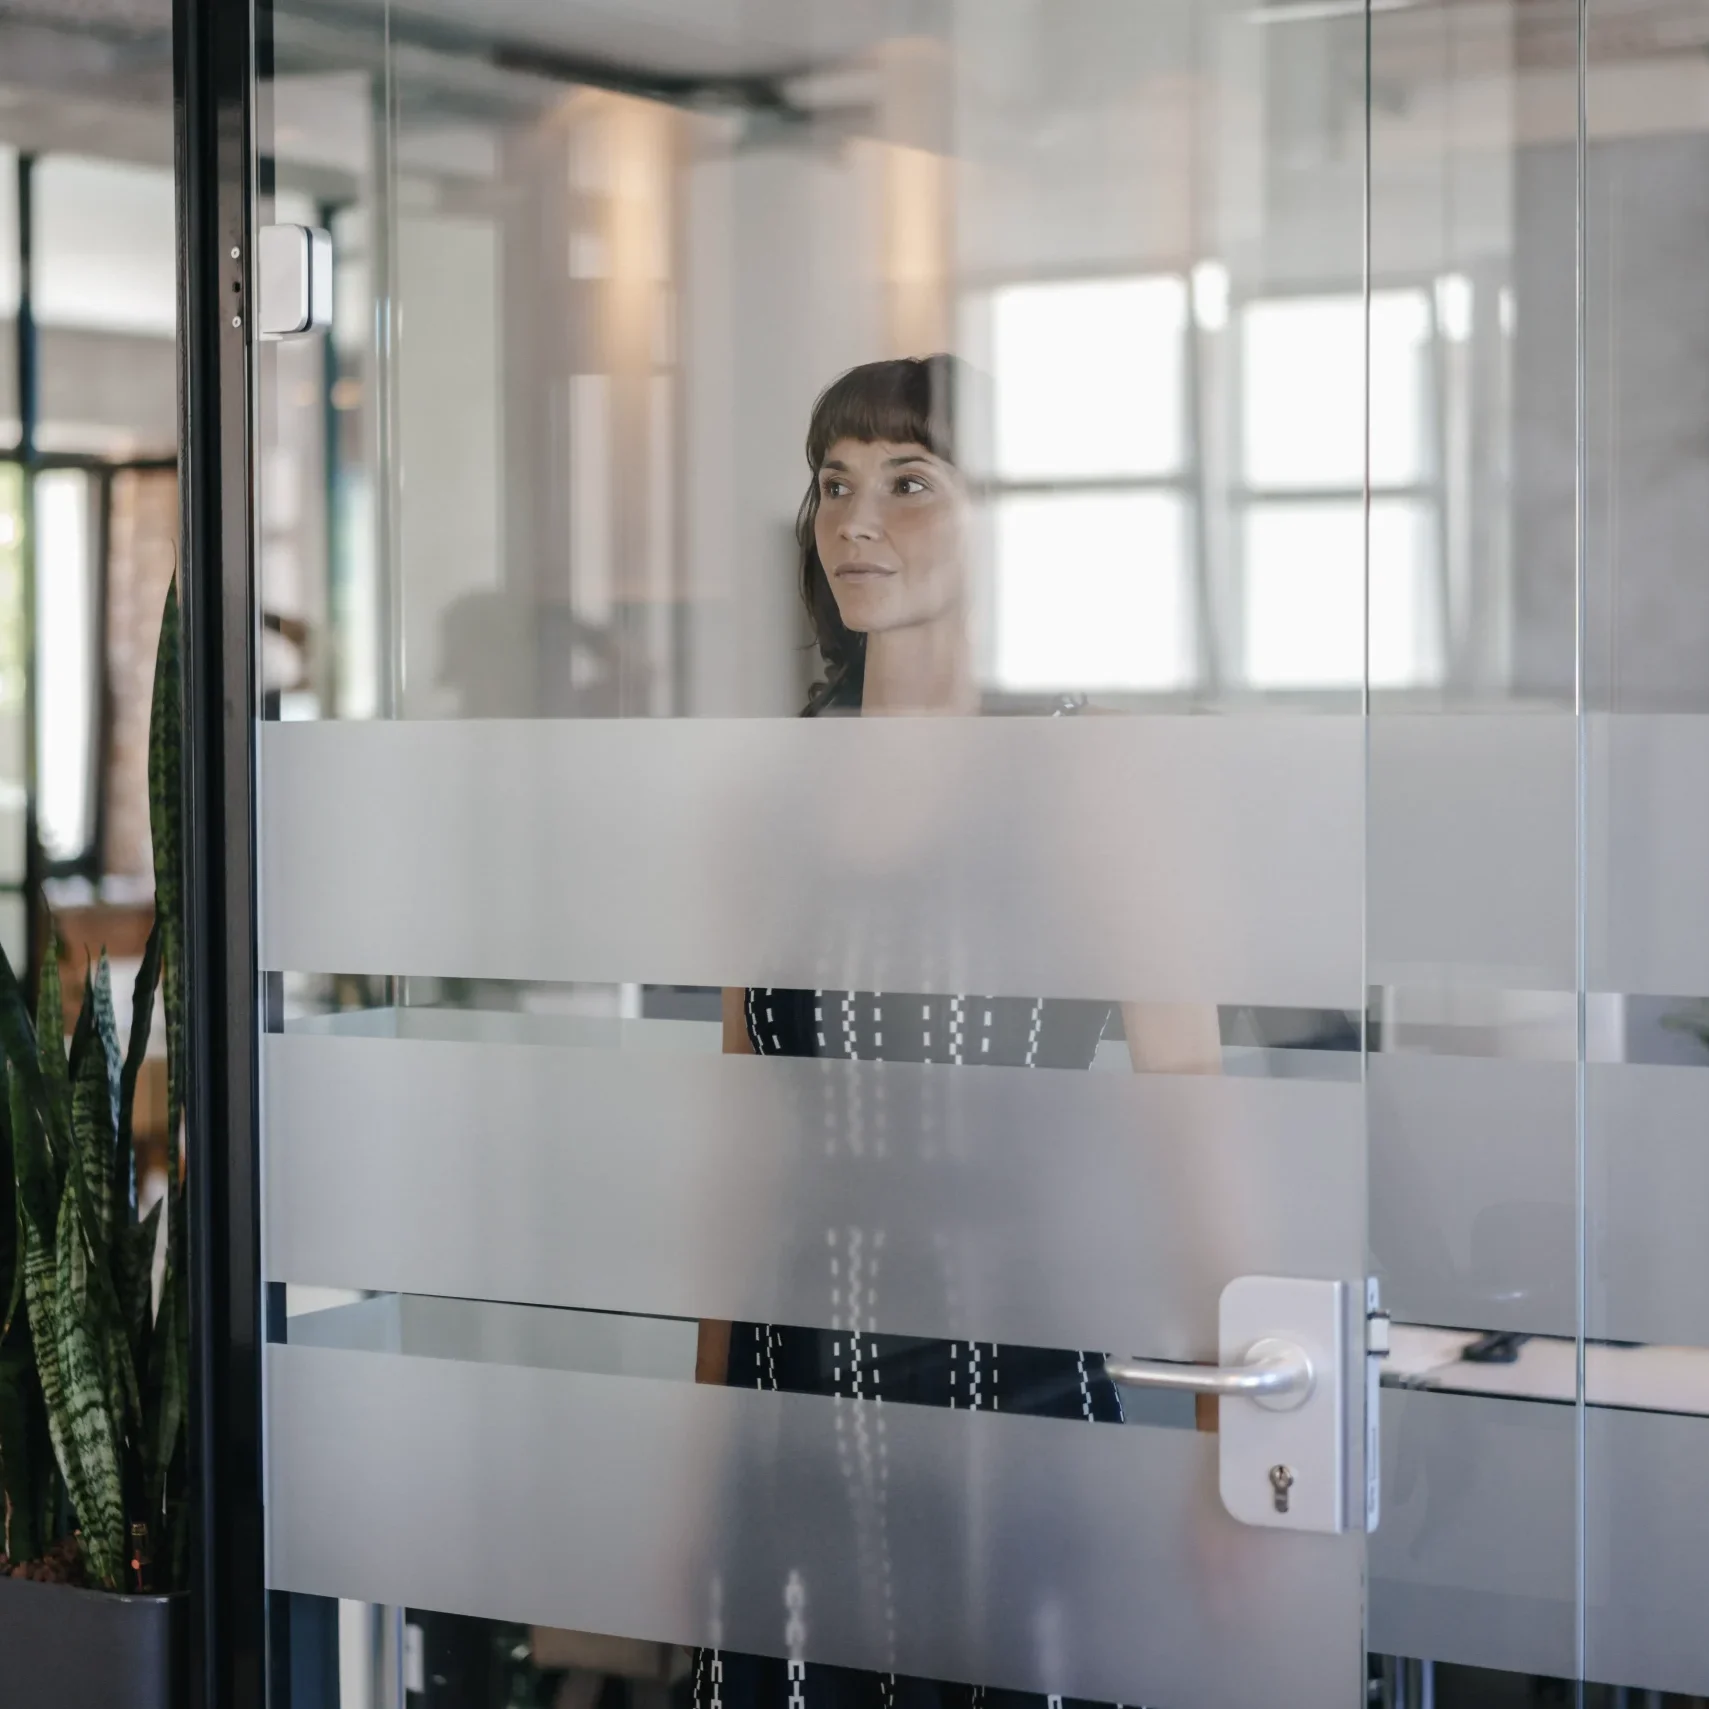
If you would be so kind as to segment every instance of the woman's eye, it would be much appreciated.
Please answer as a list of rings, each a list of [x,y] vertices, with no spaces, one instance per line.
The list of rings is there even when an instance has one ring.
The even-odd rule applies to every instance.
[[[896,491],[900,494],[911,494],[929,490],[926,482],[917,476],[904,476],[897,481]]]
[[[838,498],[846,495],[848,489],[844,483],[834,480],[830,480],[822,483],[822,495],[827,498]]]

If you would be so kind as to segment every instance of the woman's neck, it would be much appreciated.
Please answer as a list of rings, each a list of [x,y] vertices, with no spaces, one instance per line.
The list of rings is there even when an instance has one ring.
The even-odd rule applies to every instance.
[[[861,715],[966,715],[978,712],[980,701],[963,614],[958,611],[936,621],[870,634],[866,643]]]

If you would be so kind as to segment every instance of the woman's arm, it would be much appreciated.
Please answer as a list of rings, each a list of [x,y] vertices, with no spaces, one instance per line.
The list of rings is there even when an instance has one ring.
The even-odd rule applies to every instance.
[[[731,1323],[725,1320],[702,1320],[699,1325],[695,1381],[723,1387],[728,1369]],[[722,1050],[724,1054],[754,1054],[746,1023],[745,992],[742,988],[725,988],[721,994]]]
[[[1193,1074],[1220,1074],[1221,1052],[1218,1012],[1214,1005],[1192,1004],[1123,1003],[1122,1015],[1130,1059],[1135,1071]]]
[[[724,1054],[755,1054],[747,1028],[745,1002],[746,996],[744,988],[723,988],[721,1003],[722,1027],[722,1050]]]

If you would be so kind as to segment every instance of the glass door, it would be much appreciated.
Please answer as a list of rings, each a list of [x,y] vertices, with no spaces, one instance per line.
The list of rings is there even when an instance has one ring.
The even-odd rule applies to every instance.
[[[1377,1522],[1366,1188],[1367,687],[1426,680],[1439,639],[1414,577],[1409,500],[1378,501],[1367,423],[1367,349],[1415,346],[1426,309],[1367,290],[1367,21],[1362,8],[1223,0],[976,0],[771,6],[404,0],[337,10],[275,0],[258,136],[263,289],[256,389],[262,684],[258,753],[268,1563],[277,1705],[416,1703],[884,1704],[1032,1697],[1211,1709],[1365,1701],[1365,1534]]]

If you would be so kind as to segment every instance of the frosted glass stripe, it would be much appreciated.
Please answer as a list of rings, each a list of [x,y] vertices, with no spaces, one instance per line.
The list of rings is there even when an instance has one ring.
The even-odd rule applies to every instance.
[[[1586,922],[1589,989],[1615,992],[1669,994],[1709,992],[1709,909],[1703,905],[1709,886],[1709,717],[1686,715],[1600,715],[1588,721]]]
[[[1577,1321],[1576,1068],[1572,1062],[1533,1062],[1400,1053],[1372,1055],[1368,1064],[1371,1246],[1386,1308],[1400,1321],[1572,1336]]]
[[[1370,979],[1373,984],[1472,984],[1516,990],[1576,989],[1576,818],[1577,728],[1572,715],[1458,715],[1436,713],[1374,716],[1370,721]]]
[[[1595,1339],[1709,1346],[1709,1247],[1704,1234],[1704,1206],[1709,1203],[1709,1070],[1672,1066],[1591,1063],[1586,1070],[1587,1209],[1590,1217],[1586,1333]]]
[[[1239,1273],[1358,1278],[1364,1270],[1363,1088],[1356,1084],[847,1063],[283,1034],[264,1041],[268,1275],[293,1283],[514,1301],[681,1317],[725,1317],[834,1327],[852,1320],[888,1332],[1181,1357],[1215,1357],[1217,1295]]]
[[[1592,1680],[1697,1698],[1709,1692],[1709,1642],[1705,1638],[1704,1609],[1709,1603],[1709,1531],[1703,1519],[1709,1508],[1709,1419],[1592,1408],[1585,1419],[1585,1611],[1586,1675]]]
[[[1369,1645],[1374,1651],[1536,1675],[1569,1676],[1575,1672],[1576,1531],[1576,1416],[1570,1407],[1486,1398],[1383,1389],[1381,1427],[1383,1511],[1379,1529],[1369,1537]]]
[[[1086,716],[1071,718],[268,723],[260,728],[262,964],[273,970],[717,985],[742,984],[1357,1007],[1362,993],[1363,725],[1355,716]]]
[[[1363,1659],[1357,1626],[1363,1539],[1243,1529],[1222,1510],[1216,1490],[1216,1437],[1191,1431],[1102,1428],[1066,1422],[291,1346],[269,1348],[269,1581],[272,1588],[684,1644],[704,1644],[841,1665],[1176,1709],[1253,1709],[1359,1700]]]

